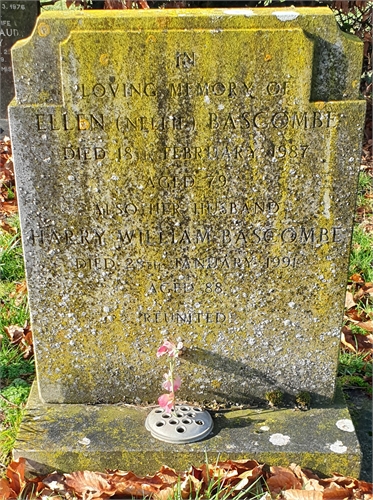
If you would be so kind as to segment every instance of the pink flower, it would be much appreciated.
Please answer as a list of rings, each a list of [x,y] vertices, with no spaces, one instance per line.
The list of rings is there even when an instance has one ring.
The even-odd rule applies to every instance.
[[[162,355],[167,354],[171,357],[178,357],[179,353],[183,347],[183,346],[182,342],[179,342],[176,346],[175,344],[171,342],[166,340],[158,350],[156,354],[158,358],[159,357],[164,356]]]
[[[174,406],[175,395],[172,391],[170,394],[165,394],[161,395],[158,399],[158,403],[160,407],[164,409],[165,411],[170,412],[173,410]]]
[[[172,375],[170,371],[168,373],[164,374],[165,381],[163,382],[162,387],[166,390],[171,392],[175,392],[180,388],[181,384],[181,380],[179,376],[174,376],[173,379],[173,388],[171,383]]]
[[[162,385],[164,389],[170,392],[170,394],[164,394],[159,397],[158,402],[160,407],[169,412],[174,409],[175,393],[181,386],[181,381],[180,377],[174,374],[176,359],[179,355],[184,346],[181,341],[176,345],[166,339],[156,353],[157,357],[160,357],[166,354],[169,358],[168,362],[169,364],[169,372],[164,374],[164,381]]]

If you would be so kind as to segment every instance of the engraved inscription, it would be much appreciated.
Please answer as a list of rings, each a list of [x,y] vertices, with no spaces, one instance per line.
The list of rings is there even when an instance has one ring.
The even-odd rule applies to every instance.
[[[286,24],[264,9],[249,16],[230,15],[225,9],[176,15],[161,9],[140,17],[136,12],[113,16],[89,13],[80,24],[71,13],[64,16],[42,15],[31,38],[14,47],[17,94],[9,109],[22,217],[22,235],[30,292],[42,399],[48,403],[140,403],[156,401],[160,370],[150,358],[164,339],[182,339],[187,350],[179,369],[184,381],[181,398],[190,401],[218,400],[249,403],[264,399],[266,391],[280,390],[289,397],[305,390],[324,400],[332,397],[339,324],[350,241],[359,138],[363,108],[354,76],[359,46],[335,29],[334,15],[308,16],[306,11]],[[331,295],[337,307],[324,308]],[[2,31],[19,27],[2,23]],[[41,72],[41,60],[49,70]]]
[[[71,229],[58,230],[53,227],[47,227],[40,229],[30,229],[27,233],[27,239],[34,245],[49,247],[56,245],[60,246],[81,245],[108,246],[115,242],[117,248],[124,246],[138,245],[142,246],[187,245],[215,244],[223,248],[228,246],[241,247],[276,242],[282,245],[288,245],[296,242],[302,245],[310,245],[339,244],[343,242],[343,231],[341,227],[326,228],[322,227],[315,227],[293,226],[276,229],[269,227],[251,227],[243,229],[204,227],[192,229],[183,229],[175,225],[168,230],[159,230],[155,228],[134,228],[116,229],[111,232],[105,229],[81,229],[75,231]]]
[[[319,111],[315,111],[311,113],[303,112],[291,114],[285,111],[270,113],[264,111],[260,111],[254,114],[245,111],[241,114],[218,112],[210,112],[208,125],[210,129],[214,130],[219,129],[223,130],[248,129],[254,128],[259,129],[266,129],[273,128],[277,129],[296,128],[312,129],[319,128],[328,128],[334,125],[334,118],[330,111],[324,114]]]
[[[69,131],[73,130],[86,131],[93,129],[103,130],[105,127],[103,114],[98,113],[96,114],[91,113],[89,114],[76,114],[74,115],[66,113],[38,113],[36,116],[37,131]]]
[[[191,324],[195,323],[204,324],[208,324],[235,323],[235,317],[234,313],[212,312],[213,311],[205,312],[181,312],[171,313],[159,311],[149,313],[139,313],[139,321],[146,323],[162,323]]]
[[[101,100],[118,99],[128,99],[155,98],[161,96],[172,98],[178,97],[191,98],[209,97],[213,98],[218,97],[222,97],[232,99],[255,99],[259,97],[280,97],[287,93],[288,82],[274,82],[264,83],[254,94],[254,85],[252,81],[239,81],[235,80],[215,81],[177,81],[171,82],[165,87],[160,87],[153,81],[122,81],[117,77],[110,77],[109,81],[102,81],[89,85],[85,83],[80,83],[74,87],[73,92],[74,97],[81,99],[97,99]],[[176,58],[176,67],[187,71],[196,66],[197,53],[177,53]]]
[[[194,52],[190,53],[184,52],[182,53],[176,52],[176,67],[178,68],[189,69],[193,66],[196,66],[196,55]]]
[[[205,113],[205,118],[198,121],[196,117],[191,114],[186,114],[175,111],[165,115],[134,114],[122,114],[115,119],[111,116],[107,116],[102,113],[71,113],[66,112],[44,113],[37,113],[35,117],[36,129],[41,132],[50,131],[69,131],[74,130],[88,132],[92,130],[105,130],[115,127],[117,132],[123,133],[178,131],[190,131],[202,129],[215,130],[261,130],[276,129],[280,130],[289,129],[301,129],[305,130],[326,129],[336,126],[337,116],[330,111],[296,111],[284,109],[280,111],[261,110],[236,112],[217,111]]]

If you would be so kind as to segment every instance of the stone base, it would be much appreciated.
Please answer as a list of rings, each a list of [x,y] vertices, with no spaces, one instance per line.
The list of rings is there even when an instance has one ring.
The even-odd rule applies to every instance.
[[[197,443],[178,445],[161,442],[153,438],[145,428],[145,421],[149,408],[116,405],[44,404],[40,402],[36,385],[34,385],[28,402],[26,415],[22,424],[13,453],[14,458],[24,457],[29,460],[30,467],[40,474],[56,470],[67,472],[82,470],[104,471],[108,469],[130,470],[139,475],[154,474],[164,463],[180,471],[188,469],[191,464],[198,466],[206,461],[213,462],[217,460],[250,458],[272,465],[287,465],[293,462],[327,475],[337,472],[347,475],[358,477],[360,469],[360,449],[355,432],[344,431],[337,427],[337,421],[351,418],[340,393],[333,406],[302,411],[287,409],[260,409],[219,411],[214,416],[214,430],[207,439]]]

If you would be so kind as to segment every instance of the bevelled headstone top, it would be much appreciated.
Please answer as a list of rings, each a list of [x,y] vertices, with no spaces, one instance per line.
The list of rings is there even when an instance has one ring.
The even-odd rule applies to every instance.
[[[360,150],[365,105],[358,97],[362,44],[339,30],[331,11],[325,8],[251,9],[234,9],[67,12],[47,12],[40,17],[32,37],[17,44],[13,51],[16,97],[9,108],[40,394],[45,402],[152,402],[159,396],[165,364],[156,362],[155,352],[164,339],[184,341],[185,350],[179,369],[183,382],[179,398],[191,401],[220,400],[244,403],[263,398],[265,393],[276,389],[290,396],[308,390],[313,396],[328,400],[333,398]]]
[[[11,48],[16,41],[29,36],[34,26],[38,12],[38,0],[3,0],[0,4],[0,128],[7,129],[7,106],[14,96],[14,88],[12,71]],[[0,136],[4,133],[0,129]]]

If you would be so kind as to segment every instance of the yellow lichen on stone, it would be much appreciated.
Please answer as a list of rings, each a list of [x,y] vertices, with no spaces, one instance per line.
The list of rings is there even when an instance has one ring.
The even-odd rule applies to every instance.
[[[181,338],[186,348],[180,363],[181,398],[196,401],[210,400],[242,402],[262,400],[272,390],[293,396],[303,390],[329,400],[333,396],[339,332],[355,195],[352,189],[358,173],[359,145],[364,109],[353,83],[358,77],[361,44],[339,32],[329,9],[270,9],[205,9],[99,12],[49,12],[40,16],[34,35],[13,50],[17,93],[10,110],[20,206],[40,392],[44,401],[78,403],[147,402],[158,398],[165,366],[156,362],[155,352],[164,338]],[[329,296],[339,303],[330,311]]]

